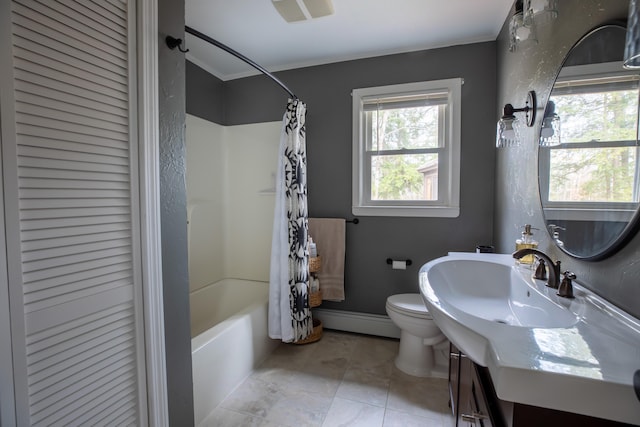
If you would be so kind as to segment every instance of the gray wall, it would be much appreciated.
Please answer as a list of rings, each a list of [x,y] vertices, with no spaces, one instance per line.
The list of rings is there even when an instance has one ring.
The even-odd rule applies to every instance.
[[[450,251],[474,251],[476,244],[491,244],[493,233],[493,191],[495,152],[496,71],[495,42],[489,42],[337,63],[276,73],[307,105],[308,194],[310,217],[351,217],[351,154],[352,146],[351,107],[351,91],[355,88],[460,77],[465,81],[462,89],[461,212],[459,219],[362,217],[359,225],[348,224],[345,284],[346,301],[339,303],[323,302],[323,307],[350,311],[384,314],[386,297],[393,294],[418,291],[418,271],[421,265]],[[224,125],[232,125],[282,120],[288,94],[263,75],[224,82]],[[413,265],[404,271],[391,269],[386,263],[388,257],[396,259],[412,259]],[[210,96],[199,91],[187,89],[188,95]],[[187,88],[194,83],[188,74]],[[188,100],[187,109],[191,105],[199,105]]]
[[[158,11],[159,49],[160,147],[161,237],[162,241],[165,339],[169,414],[170,426],[190,426],[194,424],[193,411],[193,390],[192,383],[187,241],[186,216],[185,155],[184,144],[185,122],[185,62],[183,53],[169,50],[163,42],[167,34],[184,39],[184,0],[159,0]]]
[[[186,98],[186,111],[190,114],[217,124],[221,124],[225,123],[223,106],[224,86],[224,82],[198,66],[189,61],[186,61]]]
[[[517,106],[523,105],[528,90],[536,90],[541,106],[546,104],[556,73],[569,49],[588,31],[600,24],[618,19],[626,19],[629,0],[563,0],[559,3],[559,17],[538,26],[538,44],[521,44],[514,53],[509,53],[506,23],[498,40],[497,50],[498,70],[498,105],[511,103]],[[520,236],[520,227],[527,222],[544,231],[544,226],[537,184],[537,151],[534,128],[526,128],[523,146],[513,149],[497,150],[496,179],[495,238],[499,252],[511,252],[514,248],[514,240]],[[586,262],[573,259],[555,248],[546,232],[542,231],[537,234],[541,249],[562,261],[563,267],[576,273],[580,282],[635,316],[640,317],[640,236],[635,236],[630,243],[614,256],[600,262]],[[494,121],[498,119],[499,109],[495,113]],[[538,114],[537,127],[542,118]]]

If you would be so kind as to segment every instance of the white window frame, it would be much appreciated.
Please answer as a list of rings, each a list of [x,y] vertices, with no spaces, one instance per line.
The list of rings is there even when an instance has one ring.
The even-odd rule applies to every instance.
[[[362,216],[421,217],[458,217],[460,213],[459,201],[460,195],[460,160],[461,96],[462,78],[446,79],[376,87],[354,89],[352,93],[353,103],[353,112],[352,207],[352,214]],[[365,100],[374,97],[386,98],[404,95],[426,94],[446,91],[448,99],[443,128],[444,132],[443,146],[438,149],[438,200],[402,201],[372,201],[370,197],[370,168],[371,156],[367,154],[366,148],[367,144],[365,127],[366,123],[364,107]]]

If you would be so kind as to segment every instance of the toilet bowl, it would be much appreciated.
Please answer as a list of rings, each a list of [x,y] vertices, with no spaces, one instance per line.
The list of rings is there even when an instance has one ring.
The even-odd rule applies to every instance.
[[[448,378],[448,359],[441,350],[446,346],[446,338],[436,325],[424,304],[420,294],[398,294],[388,297],[386,304],[386,313],[401,331],[400,345],[398,355],[395,360],[396,367],[407,374],[420,377],[433,377]],[[438,352],[434,351],[434,346],[438,347]]]

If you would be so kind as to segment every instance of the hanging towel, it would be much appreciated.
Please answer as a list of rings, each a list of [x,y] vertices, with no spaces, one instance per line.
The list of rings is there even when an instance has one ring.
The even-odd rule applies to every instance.
[[[345,238],[346,223],[344,218],[309,218],[309,234],[316,244],[318,254],[322,259],[322,266],[317,275],[320,282],[320,286],[323,300],[337,301],[341,301],[345,300],[344,291]]]

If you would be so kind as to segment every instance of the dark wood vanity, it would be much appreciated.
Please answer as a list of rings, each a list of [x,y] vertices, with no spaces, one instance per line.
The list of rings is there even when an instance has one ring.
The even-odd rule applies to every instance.
[[[478,365],[451,344],[450,349],[449,380],[450,405],[454,418],[453,427],[553,427],[558,426],[567,427],[571,426],[590,427],[620,427],[633,425],[583,415],[506,401],[499,399],[496,394],[488,369]]]

